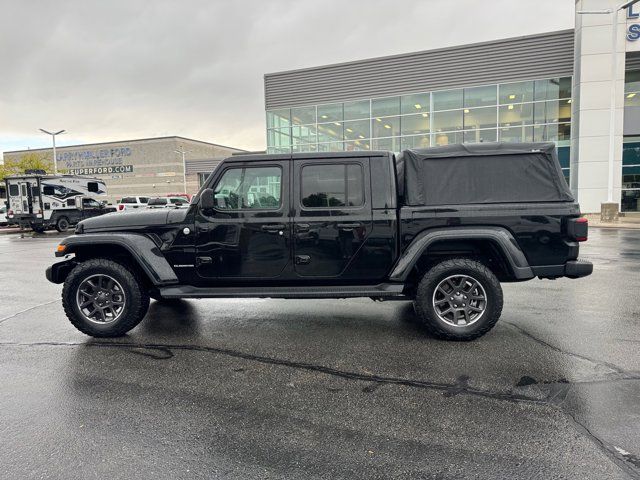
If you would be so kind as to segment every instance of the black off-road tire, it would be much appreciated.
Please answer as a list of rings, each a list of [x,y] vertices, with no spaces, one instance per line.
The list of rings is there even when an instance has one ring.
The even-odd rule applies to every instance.
[[[62,233],[68,231],[70,225],[69,220],[67,217],[63,216],[57,220],[56,225],[55,227],[58,232]]]
[[[117,337],[125,334],[139,324],[148,311],[150,300],[141,278],[137,273],[124,265],[114,261],[102,258],[94,258],[78,264],[69,274],[64,283],[62,294],[62,301],[64,310],[71,323],[81,332],[94,337]],[[118,319],[110,323],[100,324],[87,320],[79,309],[76,299],[77,290],[85,279],[95,274],[103,274],[108,275],[120,283],[125,295],[125,303],[124,310]]]
[[[482,336],[492,329],[500,317],[503,305],[503,293],[499,282],[495,275],[482,263],[466,258],[457,258],[443,261],[432,267],[423,277],[418,286],[414,304],[418,318],[430,334],[434,337],[447,340],[466,341],[473,340]],[[455,275],[468,275],[478,281],[486,293],[486,306],[483,314],[476,322],[463,326],[454,326],[442,320],[436,312],[434,304],[434,291],[443,280]]]

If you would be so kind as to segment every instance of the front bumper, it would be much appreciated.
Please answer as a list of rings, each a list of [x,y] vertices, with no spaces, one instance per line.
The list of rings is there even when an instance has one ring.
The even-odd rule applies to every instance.
[[[534,275],[542,279],[553,279],[563,277],[574,279],[584,277],[590,275],[593,271],[593,264],[587,260],[571,260],[562,265],[536,266],[531,266]]]
[[[75,267],[76,263],[74,259],[70,259],[64,261],[55,263],[46,269],[45,276],[50,282],[58,284],[63,283],[70,272]]]

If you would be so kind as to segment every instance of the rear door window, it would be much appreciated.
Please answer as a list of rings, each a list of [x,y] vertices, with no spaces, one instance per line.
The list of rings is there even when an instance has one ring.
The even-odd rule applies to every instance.
[[[360,164],[351,163],[349,164],[339,164],[307,165],[302,168],[301,177],[301,202],[304,207],[309,208],[357,207],[364,204],[364,179],[363,170]]]
[[[18,196],[19,194],[19,190],[18,185],[14,184],[10,184],[9,187],[9,192],[10,196]]]

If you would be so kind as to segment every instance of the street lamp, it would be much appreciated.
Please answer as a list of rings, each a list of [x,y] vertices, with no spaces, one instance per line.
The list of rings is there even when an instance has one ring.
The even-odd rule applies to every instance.
[[[46,130],[42,129],[38,129],[42,132],[46,134],[51,135],[53,144],[53,155],[54,173],[56,174],[58,173],[57,166],[56,147],[55,138],[57,135],[65,133],[66,130],[61,130],[57,132],[50,132]]]
[[[608,170],[608,203],[614,202],[613,196],[614,186],[614,167],[615,145],[614,137],[615,131],[615,118],[617,71],[617,39],[618,17],[618,12],[628,8],[636,3],[640,0],[630,0],[620,4],[614,9],[592,10],[583,10],[575,12],[578,14],[612,14],[612,50],[611,73],[612,83],[610,103],[609,147]]]
[[[178,150],[174,150],[174,152],[182,156],[183,173],[184,193],[188,193],[187,190],[187,185],[186,166],[185,155],[190,152],[184,150],[184,147],[181,145]]]

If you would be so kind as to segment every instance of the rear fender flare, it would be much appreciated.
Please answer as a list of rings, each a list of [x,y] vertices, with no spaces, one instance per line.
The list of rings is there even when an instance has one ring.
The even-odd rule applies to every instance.
[[[65,239],[60,243],[66,247],[62,253],[56,253],[57,257],[73,253],[86,246],[92,246],[97,252],[99,257],[100,246],[115,245],[123,248],[129,252],[133,258],[155,286],[164,286],[178,283],[178,279],[173,269],[166,259],[158,246],[146,235],[132,233],[90,233],[92,234],[73,235]]]
[[[433,243],[445,240],[490,240],[499,248],[517,280],[526,280],[534,277],[533,272],[524,254],[511,233],[503,227],[482,227],[478,228],[459,227],[453,228],[427,230],[417,235],[396,263],[390,276],[391,281],[405,282],[418,261]]]

